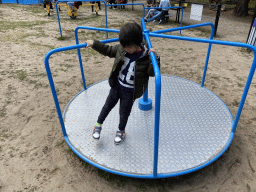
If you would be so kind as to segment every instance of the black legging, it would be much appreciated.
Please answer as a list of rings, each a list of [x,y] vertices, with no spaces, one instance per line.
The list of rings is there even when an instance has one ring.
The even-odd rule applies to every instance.
[[[98,7],[100,11],[101,9],[101,5],[100,1],[97,1]],[[94,5],[90,6],[92,7],[92,13],[94,10]],[[95,2],[96,1],[92,1],[91,4],[94,4]]]
[[[119,129],[120,130],[124,131],[128,120],[128,118],[131,112],[132,107],[134,102],[133,97],[133,92],[123,90],[118,85],[114,87],[112,87],[106,100],[105,104],[102,109],[98,118],[98,123],[103,124],[103,123],[105,119],[108,115],[109,113],[115,106],[119,100],[120,98],[120,103],[119,114],[120,116]]]

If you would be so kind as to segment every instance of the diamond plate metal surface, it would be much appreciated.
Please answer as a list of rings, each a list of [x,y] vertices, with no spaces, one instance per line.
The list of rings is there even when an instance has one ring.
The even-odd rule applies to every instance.
[[[222,102],[218,97],[208,90],[190,81],[175,77],[162,75],[161,111],[160,118],[159,150],[158,173],[164,174],[169,173],[180,172],[197,167],[204,164],[217,155],[225,146],[229,139],[232,127],[232,118],[227,107]],[[114,145],[115,134],[118,128],[119,116],[119,103],[114,108],[104,122],[100,140],[97,141],[92,138],[92,131],[110,89],[107,80],[101,82],[80,93],[68,106],[66,111],[64,121],[69,140],[82,155],[100,165],[119,172],[124,172],[132,174],[152,174],[153,170],[154,123],[155,85],[155,79],[150,77],[149,90],[149,98],[152,98],[153,109],[149,111],[142,111],[138,109],[138,100],[135,101],[133,108],[126,127],[126,140],[120,145]]]

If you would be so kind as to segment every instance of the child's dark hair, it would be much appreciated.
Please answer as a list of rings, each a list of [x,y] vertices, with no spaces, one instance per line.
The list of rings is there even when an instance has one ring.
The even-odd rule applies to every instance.
[[[135,22],[130,22],[132,23],[126,23],[121,29],[119,33],[119,38],[120,44],[124,47],[128,46],[132,44],[140,45],[142,42],[143,37],[142,32],[141,26]]]

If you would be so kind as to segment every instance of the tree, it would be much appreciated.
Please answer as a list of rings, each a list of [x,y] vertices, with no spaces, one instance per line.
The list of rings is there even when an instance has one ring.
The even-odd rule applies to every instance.
[[[237,3],[233,13],[233,15],[240,16],[247,16],[248,14],[248,5],[250,0],[237,0]]]

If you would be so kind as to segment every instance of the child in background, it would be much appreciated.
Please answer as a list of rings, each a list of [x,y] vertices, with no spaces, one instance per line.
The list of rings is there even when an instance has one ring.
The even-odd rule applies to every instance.
[[[152,64],[150,59],[149,52],[155,52],[153,48],[149,51],[146,45],[142,43],[143,37],[142,30],[140,25],[134,22],[123,25],[119,33],[119,38],[120,44],[113,46],[106,45],[97,40],[86,40],[87,47],[91,47],[95,50],[102,54],[111,58],[115,58],[114,64],[109,78],[109,83],[111,88],[109,94],[103,107],[100,113],[96,124],[93,130],[93,139],[100,139],[100,134],[102,129],[102,125],[109,113],[114,107],[120,99],[120,108],[119,112],[120,118],[118,130],[115,137],[114,142],[115,144],[119,144],[123,142],[125,138],[125,128],[134,102],[137,98],[141,97],[147,88],[148,84],[149,76],[154,76],[154,72]]]
[[[53,11],[53,7],[51,1],[52,0],[43,0],[44,8],[45,11],[46,9],[46,5],[50,5],[50,11],[52,12]]]
[[[161,19],[160,20],[159,24],[162,24],[166,14],[167,16],[168,14],[169,8],[164,8],[167,7],[171,7],[170,1],[168,0],[161,0],[159,7],[165,7],[163,8],[162,8],[160,12],[159,12],[151,18],[149,19],[144,19],[145,22],[149,22],[151,21],[155,22],[157,19]]]
[[[67,2],[67,3],[70,7],[72,9],[72,13],[75,12],[76,12],[76,9],[75,11],[73,7],[77,7],[75,8],[79,9],[79,6],[82,5],[82,1],[75,1],[73,2]]]
[[[128,0],[120,0],[119,3],[119,4],[127,4]],[[122,5],[121,8],[121,9],[125,9],[125,5]]]
[[[96,1],[98,5],[99,10],[101,10],[101,5],[100,1]],[[92,10],[92,14],[94,11],[94,5],[91,6]],[[91,4],[95,4],[95,1],[90,1]]]

